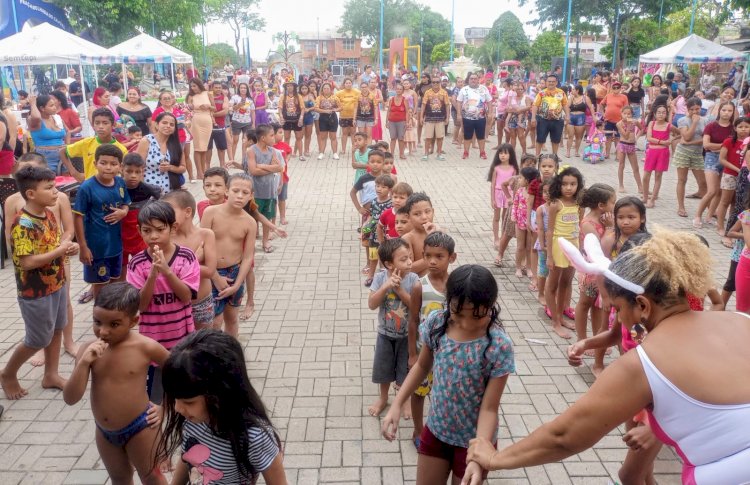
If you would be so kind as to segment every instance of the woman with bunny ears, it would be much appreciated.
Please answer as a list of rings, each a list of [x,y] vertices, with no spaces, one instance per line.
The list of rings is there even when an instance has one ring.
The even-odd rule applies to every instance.
[[[683,460],[683,484],[750,483],[750,381],[746,377],[750,371],[750,361],[747,357],[747,343],[750,339],[750,322],[747,315],[728,312],[691,312],[686,294],[704,295],[711,284],[712,263],[709,251],[694,234],[658,231],[647,242],[621,254],[608,268],[597,254],[588,265],[580,255],[572,259],[582,272],[597,271],[603,277],[603,287],[617,310],[619,320],[630,332],[637,323],[648,333],[641,344],[612,363],[585,395],[555,420],[542,425],[527,437],[500,451],[483,438],[471,440],[467,460],[476,462],[485,470],[513,469],[555,462],[586,450],[615,428],[645,408],[651,428],[659,440],[674,447]],[[631,449],[639,453],[646,443],[631,431],[623,438]],[[480,484],[480,474],[465,475],[462,485]]]

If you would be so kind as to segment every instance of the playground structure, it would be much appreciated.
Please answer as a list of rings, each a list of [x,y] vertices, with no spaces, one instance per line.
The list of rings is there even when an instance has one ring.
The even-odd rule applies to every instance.
[[[389,44],[389,48],[383,49],[383,53],[387,53],[388,57],[388,63],[387,70],[389,82],[397,78],[399,69],[403,66],[408,69],[410,67],[409,60],[409,51],[415,51],[417,72],[421,72],[421,45],[409,46],[407,37],[392,39]]]

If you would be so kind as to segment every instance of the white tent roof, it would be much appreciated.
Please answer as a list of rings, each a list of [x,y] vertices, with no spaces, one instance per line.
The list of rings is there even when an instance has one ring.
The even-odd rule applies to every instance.
[[[34,27],[27,28],[16,34],[0,40],[0,65],[14,66],[19,65],[63,64],[79,64],[83,58],[106,55],[106,49],[46,22]],[[92,62],[92,58],[82,60]]]
[[[746,59],[746,54],[729,48],[713,42],[694,34],[648,53],[640,56],[638,60],[642,63],[698,63],[721,62],[734,62],[741,61]]]
[[[134,63],[166,63],[189,64],[193,62],[192,56],[168,44],[145,33],[142,33],[137,36],[108,49],[108,54],[118,59],[117,62]]]

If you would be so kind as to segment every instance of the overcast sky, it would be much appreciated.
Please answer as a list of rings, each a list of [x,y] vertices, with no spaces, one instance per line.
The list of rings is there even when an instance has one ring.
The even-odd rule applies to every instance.
[[[265,32],[250,32],[251,55],[255,59],[264,60],[268,52],[273,46],[271,38],[274,33],[282,31],[316,31],[318,17],[321,30],[336,28],[340,26],[340,21],[344,8],[345,0],[325,0],[325,8],[322,3],[306,0],[261,0],[260,9],[266,21]],[[507,10],[513,11],[524,24],[524,28],[528,36],[535,37],[536,27],[525,24],[534,18],[530,12],[531,8],[528,3],[522,9],[518,4],[518,0],[477,0],[470,2],[456,0],[455,22],[456,30],[461,32],[468,27],[489,27],[495,18]],[[233,46],[233,34],[229,26],[209,24],[207,31],[207,43],[226,42]],[[431,9],[438,12],[450,21],[452,0],[432,0],[420,2],[429,5]],[[467,3],[474,7],[466,8]],[[529,0],[532,6],[534,0]]]

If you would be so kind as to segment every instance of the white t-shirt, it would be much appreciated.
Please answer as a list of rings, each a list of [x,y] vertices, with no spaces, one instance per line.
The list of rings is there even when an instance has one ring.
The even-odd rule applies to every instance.
[[[234,75],[234,67],[230,64],[226,65],[225,64],[224,71],[227,76]]]
[[[475,88],[468,86],[464,86],[458,93],[457,100],[461,105],[463,118],[471,120],[475,120],[485,118],[488,103],[493,99],[485,85],[480,85]]]
[[[233,110],[231,120],[236,122],[245,124],[254,122],[251,115],[251,110],[254,110],[255,108],[252,98],[248,97],[243,100],[240,96],[235,94],[230,99],[229,103]]]

